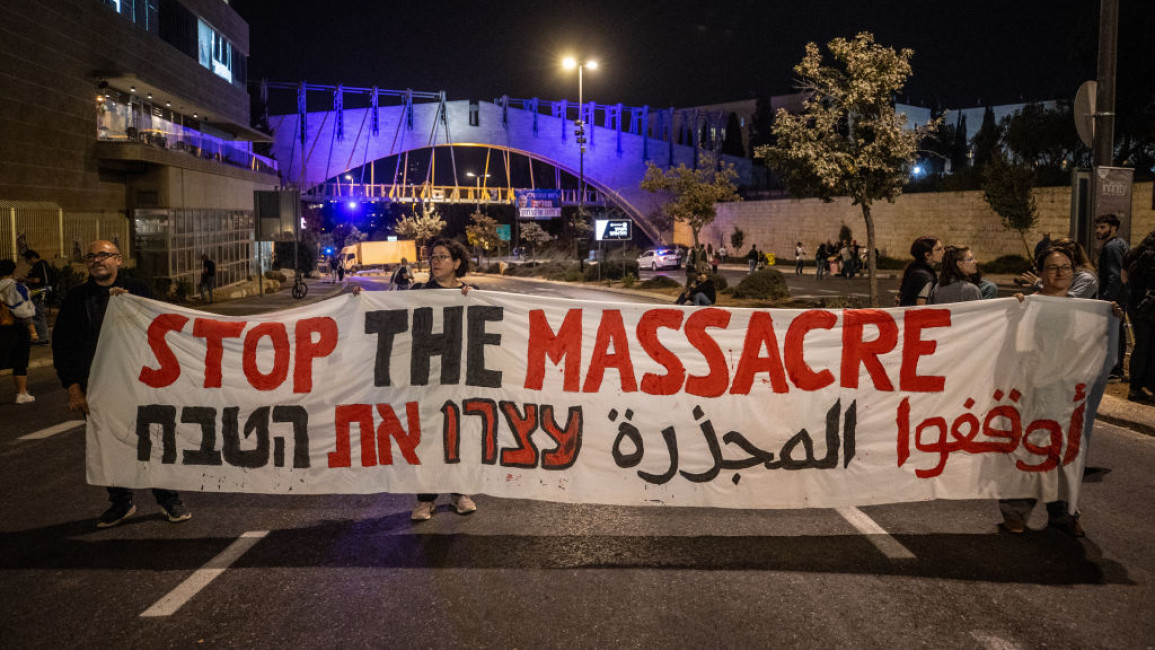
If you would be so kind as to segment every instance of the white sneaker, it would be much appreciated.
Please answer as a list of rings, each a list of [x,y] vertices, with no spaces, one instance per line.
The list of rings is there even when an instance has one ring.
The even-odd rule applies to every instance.
[[[412,512],[411,516],[411,520],[416,521],[422,521],[431,519],[435,508],[435,503],[432,501],[426,502],[422,501],[418,501],[417,505]]]
[[[464,515],[472,513],[477,509],[476,505],[472,499],[467,495],[459,495],[452,497],[451,504],[457,514]]]
[[[27,404],[35,402],[35,397],[27,393],[19,393],[16,395],[15,402],[17,404]]]

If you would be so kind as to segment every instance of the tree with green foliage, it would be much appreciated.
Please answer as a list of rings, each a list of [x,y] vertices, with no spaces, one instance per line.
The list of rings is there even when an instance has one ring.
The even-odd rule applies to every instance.
[[[734,166],[723,162],[716,162],[712,155],[702,154],[698,169],[690,169],[679,163],[679,167],[664,170],[648,160],[647,169],[643,180],[640,185],[641,189],[652,193],[667,192],[672,198],[662,206],[662,211],[674,221],[684,223],[691,228],[694,249],[699,248],[699,234],[702,228],[713,222],[716,217],[716,203],[740,201],[734,181],[737,177]]]
[[[775,144],[775,139],[773,134],[774,114],[770,98],[759,96],[756,101],[755,111],[751,119],[749,138],[749,144],[752,155],[761,146]],[[754,155],[755,160],[760,160],[758,156]]]
[[[1025,166],[1008,160],[1003,156],[999,155],[989,162],[983,172],[983,181],[982,188],[984,199],[993,211],[999,215],[1005,228],[1017,231],[1022,241],[1027,258],[1033,258],[1033,251],[1027,240],[1027,232],[1035,228],[1039,219],[1035,200],[1033,196],[1033,171]]]
[[[875,225],[871,208],[878,199],[893,202],[909,179],[909,171],[917,156],[919,142],[930,132],[936,130],[942,120],[933,120],[915,129],[906,128],[906,116],[896,112],[894,102],[912,73],[910,62],[914,51],[905,48],[899,51],[876,44],[873,34],[863,31],[851,39],[835,38],[826,45],[832,60],[826,64],[817,44],[808,42],[803,60],[794,69],[801,79],[800,89],[807,93],[802,114],[794,115],[781,109],[777,112],[774,129],[777,144],[758,148],[756,154],[781,175],[793,196],[816,197],[828,202],[839,196],[849,196],[861,209],[866,226],[871,303],[879,306]]]
[[[492,250],[496,250],[501,243],[497,228],[498,224],[497,219],[475,211],[470,217],[471,223],[466,228],[467,242],[478,250],[479,261],[487,253]]]
[[[416,213],[408,215],[399,220],[394,231],[401,237],[410,237],[415,239],[418,250],[418,260],[414,260],[420,269],[421,252],[425,241],[437,236],[445,227],[446,223],[437,212],[436,207],[431,203],[423,203],[420,214]]]
[[[742,140],[742,130],[738,117],[734,112],[730,112],[728,116],[724,137],[720,150],[721,154],[739,157],[745,157],[745,150]]]
[[[529,244],[531,257],[535,256],[538,247],[552,241],[556,238],[546,231],[538,224],[534,222],[530,222],[523,225],[520,230],[520,239]]]
[[[1063,101],[1050,108],[1036,102],[1029,103],[1013,115],[1006,119],[1003,128],[1005,148],[1011,154],[1013,162],[1035,169],[1034,179],[1037,184],[1042,178],[1049,184],[1069,184],[1069,166],[1090,166],[1090,149],[1083,145],[1072,125],[1074,121],[1073,106],[1071,102]]]
[[[971,141],[972,164],[975,169],[980,171],[1000,154],[1000,145],[1002,138],[1002,130],[996,120],[992,108],[988,106],[984,111],[983,118],[979,130]]]
[[[735,226],[729,238],[732,246],[731,250],[734,256],[740,256],[740,251],[745,241],[745,233],[739,227]]]

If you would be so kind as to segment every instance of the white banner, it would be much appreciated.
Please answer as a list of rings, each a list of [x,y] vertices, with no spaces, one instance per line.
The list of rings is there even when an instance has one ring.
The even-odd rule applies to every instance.
[[[111,299],[90,379],[87,468],[91,484],[203,491],[295,494],[453,492],[579,503],[764,508],[832,507],[937,499],[1033,497],[1077,502],[1088,434],[1103,389],[1111,319],[1107,302],[1036,297],[887,310],[755,310],[584,302],[475,291],[466,296],[448,291],[364,292],[266,316],[229,318],[124,295]]]

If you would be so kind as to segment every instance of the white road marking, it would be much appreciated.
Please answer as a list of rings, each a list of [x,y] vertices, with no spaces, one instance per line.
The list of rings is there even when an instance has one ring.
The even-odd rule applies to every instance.
[[[174,589],[141,614],[141,617],[159,617],[172,615],[200,591],[220,575],[234,562],[261,539],[267,535],[269,531],[249,531],[244,533],[224,550]]]
[[[75,420],[73,421],[67,421],[17,438],[18,441],[35,440],[45,439],[52,436],[69,431],[76,428],[85,426],[85,420]]]
[[[915,555],[895,539],[873,520],[856,507],[836,508],[838,513],[842,516],[861,533],[885,555],[891,559],[916,559]]]

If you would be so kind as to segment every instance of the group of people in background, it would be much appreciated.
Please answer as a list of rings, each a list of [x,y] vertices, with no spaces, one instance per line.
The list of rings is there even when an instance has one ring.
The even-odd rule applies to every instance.
[[[836,275],[850,279],[862,274],[864,266],[864,248],[854,239],[845,239],[836,243],[832,240],[819,243],[815,252],[816,278],[821,279],[830,275]],[[802,248],[801,241],[796,246],[796,274],[802,275],[802,265],[798,250]]]

